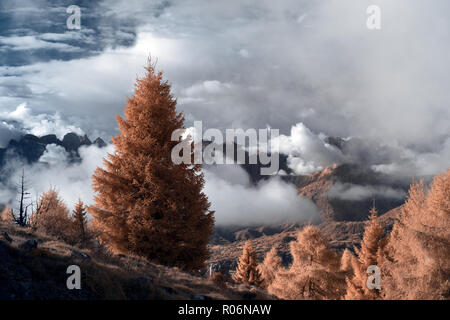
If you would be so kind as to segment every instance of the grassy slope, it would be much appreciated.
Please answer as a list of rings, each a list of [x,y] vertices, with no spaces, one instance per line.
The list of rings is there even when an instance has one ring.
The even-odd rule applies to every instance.
[[[265,293],[259,290],[240,285],[228,284],[226,288],[220,289],[210,280],[185,273],[179,270],[150,263],[139,257],[120,255],[109,255],[100,250],[82,250],[41,234],[34,233],[30,230],[0,222],[0,300],[9,299],[195,299],[199,296],[211,299],[264,299],[268,297]],[[66,286],[67,275],[66,271],[68,266],[74,264],[80,266],[82,274],[82,290],[68,290]],[[30,238],[38,241],[38,247],[29,251],[20,249],[19,245]],[[13,240],[12,244],[2,238],[3,231],[7,233]],[[81,258],[80,253],[87,253],[89,258]]]

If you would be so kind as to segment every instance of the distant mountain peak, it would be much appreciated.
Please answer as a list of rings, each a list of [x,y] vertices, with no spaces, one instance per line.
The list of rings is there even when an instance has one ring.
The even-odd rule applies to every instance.
[[[12,139],[6,148],[2,149],[0,147],[0,166],[3,166],[5,160],[8,155],[21,157],[29,163],[37,162],[46,150],[47,145],[53,144],[64,147],[64,148],[71,156],[75,162],[79,157],[78,151],[81,146],[86,146],[95,145],[102,149],[107,144],[100,138],[95,139],[93,144],[87,135],[81,136],[75,133],[71,132],[65,135],[61,141],[55,134],[48,134],[40,137],[30,134],[26,134],[18,139]]]

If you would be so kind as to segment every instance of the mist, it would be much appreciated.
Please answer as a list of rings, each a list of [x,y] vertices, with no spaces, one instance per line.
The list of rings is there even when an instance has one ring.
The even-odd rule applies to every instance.
[[[216,226],[249,226],[276,225],[288,222],[297,223],[314,222],[318,222],[320,218],[319,210],[312,201],[299,195],[294,185],[283,182],[279,177],[273,177],[266,181],[262,181],[255,187],[250,186],[247,173],[237,165],[220,165],[213,169],[205,169],[205,187],[204,191],[212,205],[210,209],[215,211]]]

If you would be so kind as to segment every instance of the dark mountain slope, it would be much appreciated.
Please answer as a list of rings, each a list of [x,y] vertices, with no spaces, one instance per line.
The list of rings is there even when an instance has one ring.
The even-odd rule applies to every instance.
[[[4,166],[7,160],[19,157],[29,164],[37,162],[46,149],[47,145],[53,144],[64,147],[64,148],[70,155],[72,160],[75,161],[79,159],[78,149],[82,146],[89,146],[93,144],[97,145],[99,147],[103,147],[107,144],[100,138],[98,138],[92,143],[87,136],[80,136],[74,133],[68,133],[60,140],[54,135],[47,135],[39,137],[29,134],[24,135],[18,140],[11,140],[6,148],[0,148],[0,166]]]

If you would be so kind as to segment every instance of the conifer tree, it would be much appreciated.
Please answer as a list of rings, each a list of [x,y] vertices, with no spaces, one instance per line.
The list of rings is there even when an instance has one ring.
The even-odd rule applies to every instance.
[[[38,202],[37,208],[31,217],[30,224],[33,228],[37,230],[71,243],[73,242],[73,223],[69,214],[69,210],[63,200],[59,196],[57,191],[55,188],[51,188],[42,194]]]
[[[155,66],[149,61],[145,76],[136,82],[133,96],[126,101],[125,118],[117,117],[120,133],[112,139],[116,151],[104,161],[106,169],[97,168],[93,176],[93,188],[96,193],[94,205],[87,208],[92,215],[94,228],[100,233],[99,240],[115,252],[132,253],[145,257],[155,262],[170,266],[177,266],[187,270],[197,270],[203,267],[208,253],[207,244],[213,228],[214,218],[206,195],[202,192],[204,180],[200,165],[174,164],[171,159],[171,150],[179,141],[171,141],[172,132],[183,129],[184,116],[176,111],[176,101],[170,93],[170,86],[162,77],[162,72],[155,72]]]
[[[367,286],[367,280],[370,275],[366,273],[369,266],[374,265],[378,266],[378,255],[380,248],[384,245],[383,241],[384,237],[384,231],[378,221],[377,215],[377,211],[374,204],[370,211],[369,221],[366,224],[360,250],[356,247],[355,250],[357,257],[352,257],[351,262],[354,275],[350,278],[346,277],[347,287],[347,291],[345,299],[350,300],[369,300],[380,299],[381,293],[379,289],[369,289]]]
[[[350,251],[350,250],[346,248],[343,253],[341,259],[341,263],[340,270],[345,272],[348,276],[353,276],[353,273],[352,260],[354,256],[353,255]]]
[[[74,231],[78,235],[75,237],[79,238],[79,241],[84,244],[88,238],[87,233],[88,233],[87,224],[86,210],[84,204],[81,200],[80,197],[75,205],[72,216],[75,229]]]
[[[0,216],[0,220],[4,222],[12,223],[16,221],[15,220],[12,212],[10,206],[6,206],[2,212],[1,212]]]
[[[318,228],[314,226],[306,226],[298,235],[296,241],[291,242],[291,254],[293,258],[293,262],[289,269],[280,269],[276,275],[274,280],[267,290],[282,299],[295,300],[312,300],[339,299],[345,292],[345,280],[343,274],[339,270],[340,262],[338,256],[330,247],[328,242],[323,236]]]
[[[401,211],[399,219],[394,225],[387,248],[383,265],[387,276],[383,282],[387,299],[450,299],[450,169],[444,173],[435,177],[432,182],[430,190],[425,191],[423,182],[413,183],[410,188],[408,198]]]
[[[266,255],[264,260],[260,267],[263,279],[264,279],[264,287],[267,288],[273,281],[275,277],[275,275],[282,266],[282,260],[280,256],[279,256],[276,248],[272,248]]]
[[[258,267],[257,257],[256,252],[252,246],[250,241],[247,241],[244,245],[243,252],[239,260],[237,268],[235,273],[232,278],[237,282],[260,287],[263,283],[263,279],[260,271]]]

